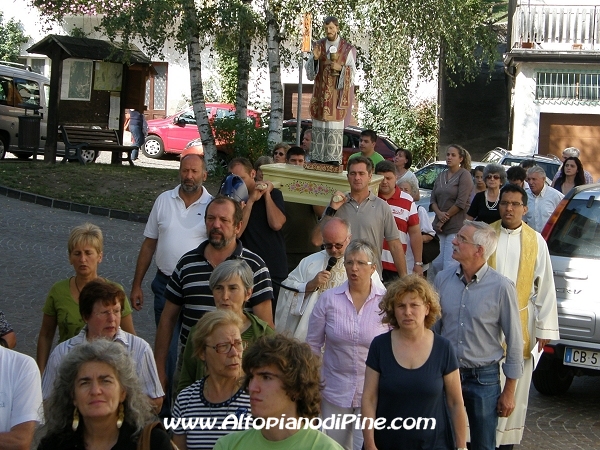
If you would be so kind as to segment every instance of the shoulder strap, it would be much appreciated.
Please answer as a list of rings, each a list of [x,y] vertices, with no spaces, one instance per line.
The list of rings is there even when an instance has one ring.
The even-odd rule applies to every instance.
[[[162,427],[162,423],[159,421],[155,421],[145,426],[140,435],[137,445],[137,450],[151,450],[151,434],[153,429],[157,426]]]

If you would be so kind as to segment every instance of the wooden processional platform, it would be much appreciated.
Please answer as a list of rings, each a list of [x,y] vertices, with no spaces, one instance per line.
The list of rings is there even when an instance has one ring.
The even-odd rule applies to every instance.
[[[280,188],[285,201],[321,206],[328,206],[332,196],[337,191],[348,193],[350,189],[346,172],[334,173],[312,170],[308,170],[303,167],[281,163],[265,164],[260,167],[264,179],[272,182],[276,188]],[[369,187],[373,194],[377,195],[382,176],[373,174]]]

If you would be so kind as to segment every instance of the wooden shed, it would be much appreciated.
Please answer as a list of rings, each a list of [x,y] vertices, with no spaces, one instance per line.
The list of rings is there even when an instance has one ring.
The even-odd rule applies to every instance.
[[[151,61],[140,49],[133,45],[125,50],[110,42],[96,39],[80,38],[58,35],[49,35],[29,48],[28,52],[46,55],[51,59],[51,71],[50,92],[48,104],[47,135],[44,150],[44,158],[46,162],[55,162],[59,125],[73,125],[118,130],[118,135],[123,136],[124,117],[123,110],[130,108],[143,112],[146,83],[152,69]]]

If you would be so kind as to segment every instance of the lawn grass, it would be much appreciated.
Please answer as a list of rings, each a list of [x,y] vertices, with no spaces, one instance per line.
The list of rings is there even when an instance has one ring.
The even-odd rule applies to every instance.
[[[50,165],[40,162],[0,161],[0,185],[61,200],[114,209],[141,214],[149,214],[156,197],[165,190],[173,189],[179,182],[178,170],[113,165],[109,164],[91,164],[83,166],[75,163]],[[215,180],[208,179],[208,185],[219,182]],[[212,194],[214,190],[207,186]]]

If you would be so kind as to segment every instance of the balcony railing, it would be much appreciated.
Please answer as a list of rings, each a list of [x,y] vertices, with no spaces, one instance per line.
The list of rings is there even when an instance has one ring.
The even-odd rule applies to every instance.
[[[536,48],[547,50],[600,50],[600,6],[570,5],[549,5],[534,4],[517,6],[513,17],[512,34],[512,43],[511,47]]]

